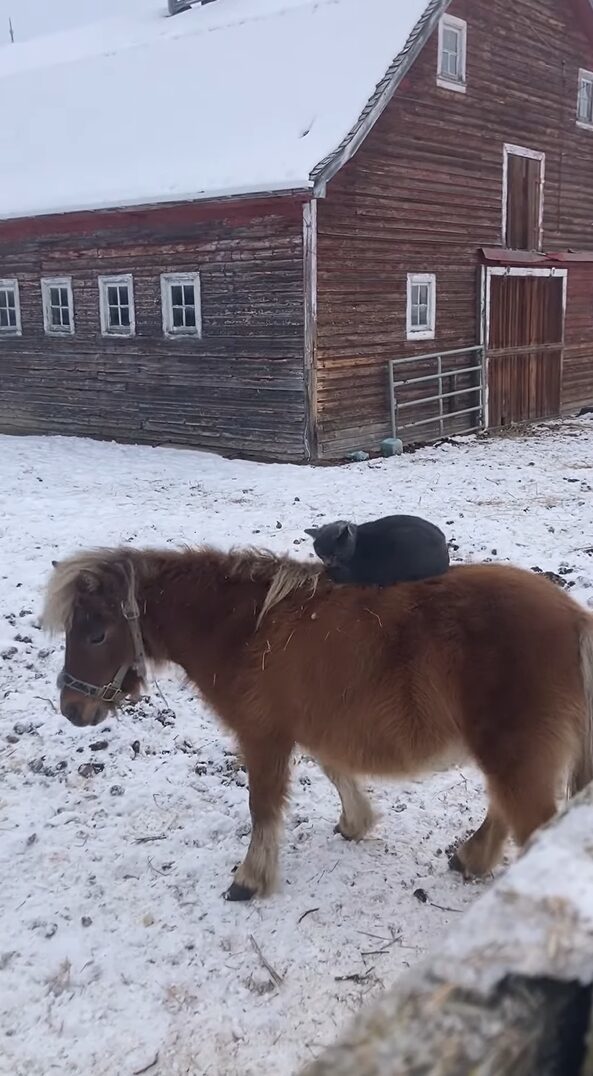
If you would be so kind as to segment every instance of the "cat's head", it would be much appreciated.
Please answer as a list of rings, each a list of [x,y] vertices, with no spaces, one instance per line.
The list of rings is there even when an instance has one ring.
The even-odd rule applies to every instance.
[[[347,521],[340,520],[315,528],[307,528],[304,532],[313,538],[315,554],[328,566],[333,566],[341,564],[351,559],[354,553],[356,541],[356,525]]]

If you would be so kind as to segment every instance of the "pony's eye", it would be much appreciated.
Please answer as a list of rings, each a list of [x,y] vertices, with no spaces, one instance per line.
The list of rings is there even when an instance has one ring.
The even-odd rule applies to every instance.
[[[101,632],[98,632],[90,637],[89,641],[91,645],[97,646],[103,644],[105,640],[106,636],[105,630]]]

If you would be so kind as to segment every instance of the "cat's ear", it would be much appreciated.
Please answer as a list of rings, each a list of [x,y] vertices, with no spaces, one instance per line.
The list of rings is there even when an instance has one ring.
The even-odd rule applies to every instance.
[[[319,532],[319,528],[313,528],[306,528],[305,529],[304,533],[313,538],[314,539],[318,536]]]
[[[341,545],[349,545],[354,541],[356,534],[356,525],[350,522],[344,522],[336,538],[337,543]]]

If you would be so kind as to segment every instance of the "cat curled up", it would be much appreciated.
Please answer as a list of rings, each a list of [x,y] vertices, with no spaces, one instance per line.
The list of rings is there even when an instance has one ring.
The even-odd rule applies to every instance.
[[[449,553],[445,535],[437,526],[419,517],[407,515],[393,515],[359,525],[346,521],[337,521],[319,527],[306,529],[305,533],[313,538],[315,553],[324,564],[328,575],[333,582],[345,584],[387,586],[402,582],[419,580],[444,574],[449,566]]]

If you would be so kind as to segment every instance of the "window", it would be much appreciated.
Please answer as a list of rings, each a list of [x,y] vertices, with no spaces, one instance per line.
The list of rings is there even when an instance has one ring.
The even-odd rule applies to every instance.
[[[21,322],[19,290],[17,279],[0,279],[0,336],[9,335],[21,335]]]
[[[545,154],[518,146],[505,145],[503,152],[503,244],[514,250],[541,250],[543,235],[543,209]]]
[[[451,16],[444,16],[439,22],[437,83],[442,87],[458,91],[465,92],[466,84],[467,22]]]
[[[588,127],[593,128],[593,72],[580,69],[579,72],[578,89],[577,110],[577,122],[581,125]]]
[[[408,274],[407,281],[407,339],[433,339],[435,335],[436,295],[436,276],[432,274]]]
[[[101,328],[102,335],[115,336],[131,336],[135,334],[135,315],[133,285],[133,279],[130,274],[124,275],[99,277],[99,288]]]
[[[166,335],[175,336],[201,336],[201,320],[200,281],[199,274],[191,274],[172,273],[161,275],[163,329]]]
[[[41,280],[45,333],[52,335],[68,335],[74,333],[74,316],[72,287],[70,278],[56,278]]]

